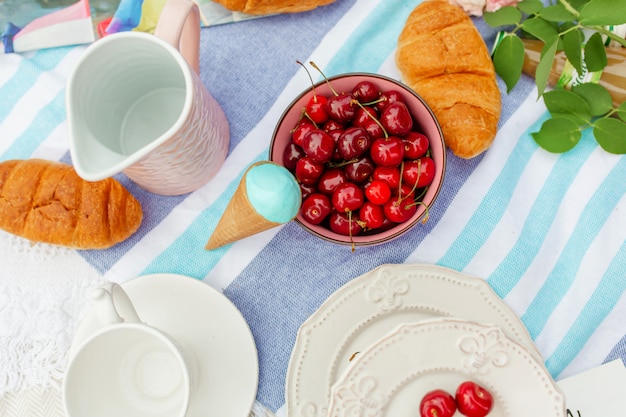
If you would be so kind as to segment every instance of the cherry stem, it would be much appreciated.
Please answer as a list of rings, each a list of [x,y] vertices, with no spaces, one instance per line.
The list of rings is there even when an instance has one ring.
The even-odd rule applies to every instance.
[[[403,200],[410,195],[410,193],[415,191],[418,187],[417,188],[417,184],[421,175],[421,159],[418,159],[418,176],[415,183],[412,188],[410,192],[404,197],[401,196],[401,184],[400,184],[398,192],[398,203]],[[419,196],[415,196],[414,200],[421,200],[422,198],[425,194],[429,187],[424,187],[421,192]],[[400,172],[401,174],[401,178],[402,180],[402,175],[404,168],[404,160],[401,164]]]
[[[382,130],[386,139],[388,139],[388,134],[386,130],[378,119],[373,116],[365,107],[366,106],[358,101],[359,100],[354,99],[352,101],[351,99],[351,104],[356,104],[365,111],[370,118],[376,123],[377,123]]]
[[[425,213],[421,223],[425,225],[429,218],[429,208],[426,204],[421,201],[415,203],[416,205],[420,205],[424,206],[425,210]]]
[[[370,106],[387,100],[387,98],[383,96],[373,101],[365,103],[361,103],[365,106]]]
[[[309,71],[306,67],[301,61],[297,60],[296,61],[297,63],[303,67],[307,74],[310,80],[312,87],[313,97],[315,101],[316,103],[317,101],[317,97],[315,89],[315,84]]]
[[[347,214],[348,214],[348,218],[349,222],[348,224],[350,241],[351,241],[351,250],[354,254],[355,250],[355,244],[353,239],[351,223],[352,223],[352,212],[350,209]]]
[[[318,124],[315,122],[307,112],[305,107],[303,107],[301,113],[301,115],[299,121],[301,121],[303,116],[307,118],[315,127],[315,128],[319,128]]]
[[[338,94],[332,86],[327,77],[326,76],[316,64],[312,61],[310,61],[311,66],[317,70],[321,74],[331,90],[335,96],[338,96]]]
[[[345,161],[335,163],[331,162],[327,163],[327,166],[330,168],[339,168],[353,163],[358,161],[358,158],[354,158],[349,160],[343,160]]]

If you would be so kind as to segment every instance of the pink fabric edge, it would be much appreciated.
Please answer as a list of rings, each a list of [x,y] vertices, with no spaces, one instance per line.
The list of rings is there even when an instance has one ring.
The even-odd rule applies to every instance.
[[[89,0],[82,0],[72,5],[58,11],[34,20],[25,26],[21,31],[16,34],[14,38],[17,38],[23,35],[43,28],[49,26],[69,21],[91,17]]]

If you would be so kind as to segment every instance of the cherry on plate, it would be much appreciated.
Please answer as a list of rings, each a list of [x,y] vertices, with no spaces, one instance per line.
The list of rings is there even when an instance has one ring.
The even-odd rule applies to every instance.
[[[493,406],[493,396],[487,389],[472,381],[466,381],[458,386],[455,397],[459,412],[468,417],[485,417],[491,410]]]
[[[420,403],[420,417],[452,417],[456,410],[456,404],[455,399],[451,394],[444,390],[440,389],[436,389],[425,394]]]

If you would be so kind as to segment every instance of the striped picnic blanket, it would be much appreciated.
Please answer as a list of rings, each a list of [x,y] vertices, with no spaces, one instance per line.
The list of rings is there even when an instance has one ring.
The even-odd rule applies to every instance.
[[[397,39],[406,18],[420,0],[338,0],[332,4],[306,13],[272,16],[202,29],[201,79],[225,111],[231,126],[230,154],[216,177],[200,190],[184,196],[164,197],[144,191],[121,174],[117,178],[139,199],[145,212],[143,225],[133,237],[111,249],[99,251],[70,251],[63,256],[90,269],[89,275],[120,283],[150,273],[168,272],[195,277],[222,291],[240,309],[254,335],[260,363],[258,402],[275,412],[284,406],[286,369],[299,326],[342,284],[384,263],[429,263],[447,267],[485,279],[502,299],[520,316],[544,358],[548,369],[557,380],[619,357],[626,357],[626,157],[605,153],[588,131],[572,151],[557,156],[540,149],[531,137],[548,115],[531,78],[524,77],[510,94],[501,82],[503,104],[498,136],[487,153],[467,161],[449,154],[444,186],[426,222],[390,243],[352,250],[317,239],[293,222],[213,251],[203,249],[248,165],[267,158],[271,134],[285,106],[311,83],[296,60],[316,62],[328,76],[348,72],[373,72],[400,79],[394,60]],[[67,75],[86,48],[81,45],[0,56],[0,160],[37,157],[69,162],[64,94]],[[496,34],[479,18],[473,19],[490,47]],[[29,276],[10,276],[13,286]],[[197,320],[216,320],[209,316]]]

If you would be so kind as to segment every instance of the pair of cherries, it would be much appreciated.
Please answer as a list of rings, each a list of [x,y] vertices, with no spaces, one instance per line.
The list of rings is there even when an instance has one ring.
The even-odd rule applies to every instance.
[[[454,396],[442,389],[433,390],[424,395],[420,403],[420,417],[452,417],[457,410],[466,417],[486,417],[493,407],[493,396],[488,390],[472,381],[465,381],[458,387]]]

